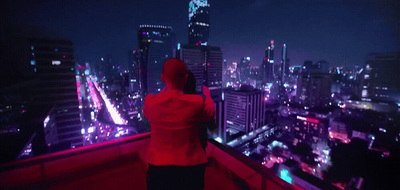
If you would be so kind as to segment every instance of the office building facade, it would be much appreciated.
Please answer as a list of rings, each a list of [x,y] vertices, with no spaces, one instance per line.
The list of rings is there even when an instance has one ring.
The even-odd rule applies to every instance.
[[[138,35],[139,39],[139,43],[140,59],[143,62],[140,64],[141,94],[144,98],[148,94],[156,94],[160,92],[165,86],[161,80],[161,75],[164,62],[169,58],[173,58],[174,42],[174,35],[173,30],[170,26],[152,25],[140,25],[139,33]]]
[[[293,139],[293,145],[296,146],[298,142],[299,143],[304,143],[309,144],[315,147],[319,145],[326,145],[328,140],[328,131],[329,121],[325,119],[320,119],[308,117],[297,115],[296,118],[292,118],[295,120],[293,128],[292,127],[291,132],[294,138]]]
[[[331,96],[331,90],[332,80],[331,75],[327,74],[319,73],[314,73],[308,74],[304,73],[299,76],[297,80],[296,99],[299,104],[306,106],[314,107],[325,106],[329,103]]]
[[[274,40],[271,40],[270,44],[266,49],[265,54],[262,65],[262,80],[264,85],[267,83],[272,83],[274,78],[273,68],[274,60]]]
[[[189,3],[189,20],[188,24],[189,42],[190,45],[203,46],[207,46],[208,42],[209,34],[209,9],[210,5],[208,4],[207,0],[191,0]]]
[[[385,101],[383,102],[391,101],[395,102],[400,103],[400,87],[399,83],[400,79],[400,52],[395,52],[393,53],[383,53],[369,54],[368,59],[361,78],[361,90],[360,94],[363,101]]]
[[[245,82],[250,76],[251,62],[251,58],[249,57],[243,57],[239,63],[238,67],[239,73],[239,81],[241,82]]]
[[[222,53],[219,47],[205,46],[199,46],[187,45],[182,47],[179,51],[180,57],[185,63],[187,67],[194,75],[196,79],[196,90],[200,93],[202,89],[202,85],[206,85],[210,89],[211,95],[214,101],[218,101],[222,100],[222,63],[223,65]]]
[[[68,148],[80,146],[83,144],[83,138],[81,132],[82,125],[81,125],[79,104],[77,92],[77,80],[75,74],[75,63],[74,58],[73,45],[71,41],[42,39],[30,39],[29,41],[31,53],[30,58],[30,64],[34,77],[39,78],[40,82],[34,89],[33,104],[38,106],[43,105],[55,107],[56,126],[57,130],[57,138],[50,140],[55,144],[50,144],[50,146],[62,143]],[[84,73],[79,74],[84,75]]]
[[[225,102],[225,120],[226,129],[232,128],[232,129],[246,133],[253,131],[263,126],[265,117],[264,111],[265,107],[264,100],[264,93],[257,89],[249,88],[247,89],[243,88],[239,90],[229,89],[224,90]]]

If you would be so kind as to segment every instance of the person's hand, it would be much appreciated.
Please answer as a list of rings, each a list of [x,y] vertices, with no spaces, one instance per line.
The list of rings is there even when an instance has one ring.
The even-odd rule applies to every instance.
[[[202,91],[205,96],[211,96],[209,88],[204,85],[202,87]]]

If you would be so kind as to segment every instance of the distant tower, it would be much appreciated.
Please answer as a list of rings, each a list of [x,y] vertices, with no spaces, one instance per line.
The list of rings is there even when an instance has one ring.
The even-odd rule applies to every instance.
[[[199,46],[204,45],[206,46],[208,44],[209,32],[209,9],[210,5],[208,4],[207,0],[191,0],[189,3],[189,21],[188,25],[189,39],[189,44],[191,45],[195,45]]]
[[[274,78],[273,75],[273,69],[274,59],[273,61],[274,53],[274,40],[271,40],[270,44],[266,49],[265,54],[262,65],[262,80],[264,84],[272,82]]]
[[[140,83],[139,84],[140,78],[139,79],[140,61],[140,55],[138,51],[136,50],[129,50],[128,52],[129,64],[128,62],[129,78],[129,89],[131,93],[139,91]]]
[[[168,26],[152,25],[140,25],[139,34],[138,32],[139,42],[139,51],[141,64],[140,65],[140,80],[141,94],[143,98],[148,94],[155,94],[159,93],[161,89],[165,86],[162,82],[160,77],[162,72],[163,65],[166,60],[173,57],[174,36],[172,28]]]
[[[239,81],[241,82],[245,82],[250,76],[251,59],[250,57],[243,57],[240,62],[238,66],[239,70]]]
[[[286,78],[289,73],[289,66],[287,56],[287,48],[286,44],[283,44],[282,47],[282,52],[281,69],[281,80],[284,82]]]
[[[106,53],[104,57],[105,58],[101,58],[101,63],[103,70],[102,69],[103,76],[107,77],[105,78],[110,78],[114,73],[115,66],[112,60],[112,54],[110,53]]]
[[[324,73],[302,73],[297,80],[297,89],[296,94],[297,98],[297,102],[302,105],[314,107],[321,107],[327,106],[330,100],[331,96],[331,92],[332,78],[330,74]]]

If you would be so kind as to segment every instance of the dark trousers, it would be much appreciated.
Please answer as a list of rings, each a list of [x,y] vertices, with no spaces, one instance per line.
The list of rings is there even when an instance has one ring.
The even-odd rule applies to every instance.
[[[191,166],[156,166],[149,164],[147,176],[147,189],[150,190],[203,190],[204,186],[204,179],[206,164]]]

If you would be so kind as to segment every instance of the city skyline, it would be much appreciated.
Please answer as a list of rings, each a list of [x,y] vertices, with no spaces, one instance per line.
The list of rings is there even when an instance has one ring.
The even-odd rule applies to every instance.
[[[220,46],[223,53],[223,57],[229,64],[234,61],[238,62],[241,57],[252,57],[252,65],[261,65],[265,49],[272,39],[278,47],[285,43],[288,47],[288,57],[293,65],[300,65],[306,60],[326,60],[333,66],[342,66],[361,65],[365,64],[367,54],[377,52],[392,52],[400,49],[399,36],[399,13],[395,12],[400,7],[400,3],[395,1],[372,1],[368,2],[354,1],[337,1],[333,2],[309,1],[300,2],[290,1],[253,1],[249,2],[235,1],[224,2],[218,1],[210,1],[210,33],[209,46]],[[135,1],[130,3],[122,1],[115,2],[111,7],[109,1],[94,2],[66,3],[44,1],[40,2],[8,2],[4,7],[2,23],[7,24],[1,36],[3,39],[13,31],[13,26],[23,27],[22,33],[38,33],[50,38],[49,33],[56,38],[60,36],[73,41],[76,49],[76,61],[87,61],[93,63],[106,53],[111,53],[117,63],[124,65],[128,62],[127,50],[137,48],[137,31],[140,24],[159,24],[171,26],[176,34],[176,42],[183,44],[188,43],[187,39],[188,1],[166,2],[156,0],[145,2]],[[281,55],[281,47],[276,49],[275,55]]]
[[[97,180],[109,184],[120,184],[127,188],[136,182],[120,183],[129,174],[115,170],[114,161],[129,158],[130,162],[117,162],[125,169],[131,162],[149,164],[144,149],[161,153],[154,157],[175,161],[162,163],[172,167],[201,158],[210,161],[207,168],[223,163],[223,167],[217,167],[238,185],[238,189],[276,189],[280,185],[284,189],[392,189],[399,175],[385,176],[397,172],[400,158],[400,41],[400,3],[395,0],[372,0],[365,2],[358,0],[322,0],[286,1],[262,0],[240,1],[194,0],[166,2],[160,0],[142,1],[126,1],[68,2],[56,1],[24,2],[18,1],[0,4],[0,78],[0,154],[0,177],[0,186],[8,188],[39,184],[51,188],[58,184],[53,171],[62,172],[61,178],[83,171],[80,177],[61,181],[65,185],[78,185],[83,189],[100,189],[84,187],[93,176],[85,171],[94,169],[101,174],[114,175],[112,180]],[[216,188],[220,183],[213,181],[205,189],[237,189],[227,186]],[[128,179],[145,176],[145,172],[140,170]],[[29,177],[32,172],[43,175],[35,181]],[[182,147],[197,148],[197,153],[189,153]],[[157,137],[164,139],[156,143],[159,148],[152,147]],[[212,178],[216,171],[209,172],[204,177]],[[189,156],[184,159],[180,159],[179,152]],[[236,174],[245,171],[251,177]],[[142,185],[154,183],[143,179]],[[73,171],[66,168],[73,163]]]

